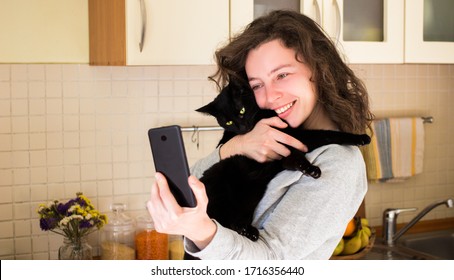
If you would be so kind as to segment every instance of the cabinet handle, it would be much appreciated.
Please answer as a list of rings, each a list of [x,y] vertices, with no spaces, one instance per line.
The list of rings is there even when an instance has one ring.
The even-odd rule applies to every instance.
[[[141,19],[141,38],[139,44],[139,48],[141,53],[142,51],[144,46],[146,29],[147,21],[147,16],[145,2],[144,0],[140,0]]]
[[[314,16],[316,17],[315,20],[320,26],[322,26],[321,17],[321,12],[320,7],[318,3],[318,0],[314,0],[313,3],[314,3],[316,15]]]
[[[341,13],[339,5],[337,1],[338,0],[334,0],[334,5],[336,9],[336,38],[335,36],[336,41],[336,45],[338,44],[340,39],[341,25]]]

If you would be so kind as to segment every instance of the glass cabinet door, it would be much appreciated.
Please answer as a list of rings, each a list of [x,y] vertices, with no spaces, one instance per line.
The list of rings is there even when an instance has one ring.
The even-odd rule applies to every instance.
[[[249,23],[255,18],[275,9],[289,9],[296,10],[310,17],[320,25],[330,36],[348,63],[403,63],[403,48],[404,0],[288,0],[284,1],[268,0],[230,0],[231,8],[231,29],[233,34]]]
[[[338,46],[339,50],[346,55],[346,62],[351,63],[403,63],[403,51],[404,45],[403,37],[404,21],[403,17],[404,13],[404,0],[324,0],[323,5],[323,26]]]
[[[406,0],[406,16],[405,39],[406,43],[405,54],[405,61],[411,63],[454,63],[454,19],[453,15],[454,7],[454,1],[450,0]]]

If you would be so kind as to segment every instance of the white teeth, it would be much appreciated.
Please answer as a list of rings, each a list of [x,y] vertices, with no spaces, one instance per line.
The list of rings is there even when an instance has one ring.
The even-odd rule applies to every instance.
[[[275,110],[275,111],[277,114],[281,114],[283,113],[293,106],[295,102],[291,102],[293,103],[290,103],[282,107]]]

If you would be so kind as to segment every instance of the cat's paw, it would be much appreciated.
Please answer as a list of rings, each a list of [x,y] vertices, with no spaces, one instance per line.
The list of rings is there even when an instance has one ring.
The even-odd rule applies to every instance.
[[[359,145],[366,145],[370,143],[371,142],[371,138],[368,135],[364,134],[362,135],[360,135],[360,141]]]
[[[244,236],[253,241],[254,241],[258,240],[259,236],[259,232],[256,228],[252,226],[250,226],[241,228],[240,229],[236,231],[241,235]]]
[[[316,179],[318,179],[321,175],[321,171],[319,167],[315,166],[309,166],[307,167],[300,171],[302,171],[304,175],[310,176]]]

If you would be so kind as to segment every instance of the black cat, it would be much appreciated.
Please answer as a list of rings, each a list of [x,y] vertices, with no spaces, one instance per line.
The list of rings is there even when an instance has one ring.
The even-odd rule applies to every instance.
[[[260,163],[245,156],[237,155],[222,160],[206,170],[200,179],[205,185],[209,202],[207,208],[207,212],[210,217],[216,220],[222,225],[236,231],[254,241],[258,240],[259,234],[257,229],[251,225],[254,211],[265,192],[268,183],[280,172],[284,170],[297,170],[316,179],[321,176],[321,171],[318,167],[311,164],[306,158],[304,152],[288,147],[291,151],[291,155],[283,159],[264,163]],[[196,110],[200,112],[214,116],[221,127],[225,129],[223,136],[218,145],[226,142],[236,135],[248,133],[260,119],[276,116],[276,112],[269,110],[261,110],[257,105],[253,94],[248,85],[242,85],[231,81],[212,102]],[[365,134],[359,135],[337,131],[319,130],[305,130],[286,127],[282,131],[298,139],[306,145],[309,152],[319,147],[330,144],[363,145],[370,143],[370,137]],[[184,259],[194,259],[186,254]]]

